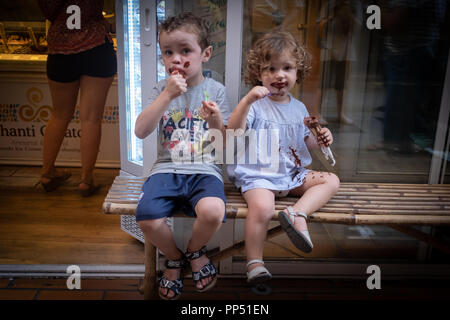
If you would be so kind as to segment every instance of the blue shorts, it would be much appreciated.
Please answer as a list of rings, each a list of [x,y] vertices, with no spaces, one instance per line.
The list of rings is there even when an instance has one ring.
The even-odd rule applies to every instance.
[[[158,219],[171,216],[181,210],[189,216],[197,217],[194,209],[199,200],[206,197],[214,197],[222,199],[226,204],[226,200],[223,182],[213,175],[205,174],[194,174],[192,175],[168,173],[152,174],[143,185],[141,197],[138,203],[136,214],[136,221]],[[223,221],[225,222],[225,211]]]

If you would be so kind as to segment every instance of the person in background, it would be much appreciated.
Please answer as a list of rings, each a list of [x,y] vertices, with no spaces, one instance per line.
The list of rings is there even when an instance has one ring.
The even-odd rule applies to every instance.
[[[46,192],[53,191],[71,177],[70,172],[58,172],[55,168],[55,161],[57,157],[69,123],[72,118],[80,94],[79,107],[81,125],[81,136],[80,145],[82,170],[81,181],[77,187],[83,197],[92,196],[101,186],[94,184],[94,169],[101,140],[101,129],[104,110],[107,94],[117,70],[117,62],[112,39],[109,34],[110,26],[102,16],[103,0],[39,0],[39,5],[46,19],[50,21],[51,25],[48,32],[48,44],[47,75],[52,99],[53,109],[51,117],[47,125],[43,142],[43,163],[40,181]],[[81,28],[68,29],[67,20],[74,13],[67,13],[68,6],[77,5],[80,9]]]
[[[444,82],[444,73],[440,70],[445,70],[439,62],[441,31],[445,31],[444,27],[446,8],[449,1],[441,0],[426,0],[422,1],[406,0],[388,0],[376,2],[381,6],[381,20],[383,36],[383,52],[385,92],[383,127],[383,138],[381,142],[373,144],[368,147],[369,151],[384,150],[391,153],[410,154],[417,152],[422,148],[431,150],[437,123],[433,120],[438,118],[439,102],[434,98],[441,96],[441,88],[439,84]]]
[[[323,56],[324,60],[321,64],[323,79],[323,83],[322,88],[317,91],[321,99],[321,93],[322,89],[333,89],[336,91],[336,105],[338,120],[341,124],[352,125],[354,121],[346,115],[344,103],[344,91],[348,76],[350,64],[357,60],[356,49],[354,43],[355,30],[361,27],[362,21],[361,13],[363,10],[360,1],[352,0],[333,0],[325,2],[321,9],[318,21],[318,44],[323,51]],[[317,105],[320,109],[321,102]]]

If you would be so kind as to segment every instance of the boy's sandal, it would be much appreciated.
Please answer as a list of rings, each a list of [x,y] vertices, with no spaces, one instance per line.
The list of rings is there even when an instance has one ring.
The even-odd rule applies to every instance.
[[[71,177],[71,173],[69,172],[64,172],[63,174],[56,176],[54,175],[44,174],[40,177],[43,178],[49,179],[49,181],[45,183],[41,182],[42,187],[43,187],[46,192],[50,192],[53,191],[63,184],[67,180]]]
[[[86,189],[80,189],[79,187],[80,194],[81,192],[82,197],[89,197],[93,195],[100,190],[101,186],[102,185],[94,185],[93,181],[87,182],[89,181],[81,181],[80,184],[84,184],[88,185],[88,188]]]
[[[212,278],[210,282],[207,285],[200,289],[196,289],[197,292],[204,292],[209,290],[214,287],[217,281],[217,270],[214,265],[210,260],[206,265],[203,266],[200,270],[196,272],[192,271],[192,276],[195,287],[197,288],[197,283],[203,279],[210,277]],[[206,246],[203,246],[200,250],[193,252],[186,251],[185,256],[189,262],[200,257],[206,254]]]
[[[158,290],[160,298],[164,300],[177,300],[180,296],[182,292],[183,285],[181,273],[180,271],[180,278],[173,280],[168,280],[164,275],[159,279],[158,284],[159,288],[168,288],[166,296]],[[185,259],[184,254],[181,259],[177,260],[166,260],[165,263],[166,268],[171,269],[182,269],[185,265]],[[169,290],[175,294],[171,297],[168,297]]]
[[[310,237],[308,230],[304,230],[300,231],[297,230],[294,225],[294,221],[295,217],[303,217],[307,221],[307,215],[302,212],[295,212],[291,206],[287,207],[288,214],[282,210],[278,214],[278,219],[282,228],[283,228],[294,245],[300,250],[306,253],[311,252],[313,248],[313,244]]]
[[[272,277],[271,273],[263,266],[259,266],[249,271],[251,272],[247,272],[247,282],[250,283],[261,283],[270,280]],[[254,259],[256,260],[252,260],[247,263],[247,268],[251,265],[256,263],[260,263],[264,265],[264,263],[262,260]]]

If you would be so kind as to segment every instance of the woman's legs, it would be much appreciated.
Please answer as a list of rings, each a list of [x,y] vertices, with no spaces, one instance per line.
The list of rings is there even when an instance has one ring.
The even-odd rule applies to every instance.
[[[264,242],[266,238],[268,226],[270,221],[273,216],[275,207],[275,197],[272,191],[265,189],[253,189],[245,192],[243,195],[248,207],[248,212],[245,224],[245,242],[247,261],[255,260],[253,259],[263,260],[263,256]],[[248,272],[259,266],[263,265],[259,263],[249,265]]]
[[[81,130],[81,139],[80,146],[81,154],[82,172],[81,176],[82,182],[79,187],[81,189],[89,189],[88,183],[93,182],[93,172],[97,157],[101,140],[101,128],[105,104],[108,92],[114,77],[104,78],[87,76],[83,75],[80,80],[80,108]]]
[[[316,211],[325,205],[338,190],[340,181],[338,177],[335,174],[327,172],[322,172],[312,171],[306,176],[304,184],[290,192],[290,194],[301,197],[293,207],[294,211],[299,212],[303,212],[308,215]],[[306,220],[301,217],[296,217],[294,224],[297,230],[307,230]]]
[[[50,176],[55,175],[54,165],[66,132],[68,125],[72,119],[77,100],[80,82],[78,81],[68,83],[58,82],[49,79],[49,86],[52,99],[53,109],[50,119],[46,127],[43,142],[43,166],[41,172],[42,175]],[[40,182],[45,183],[49,182],[50,178],[42,177]]]

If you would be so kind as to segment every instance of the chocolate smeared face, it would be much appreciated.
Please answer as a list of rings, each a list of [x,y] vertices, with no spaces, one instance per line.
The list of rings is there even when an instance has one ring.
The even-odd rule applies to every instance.
[[[186,67],[182,68],[175,66],[172,67],[168,69],[170,75],[176,74],[180,74],[181,75],[185,78],[186,78]],[[189,62],[187,62],[183,65],[186,66],[186,64],[189,68]]]
[[[210,51],[206,50],[202,51],[198,39],[197,35],[187,28],[181,28],[168,32],[163,30],[160,34],[159,39],[163,63],[166,68],[167,73],[171,75],[178,74],[184,77],[188,83],[188,85],[195,85],[203,80],[202,71],[202,64],[208,61],[208,54]]]
[[[290,101],[289,92],[295,85],[297,78],[296,60],[290,52],[289,50],[285,50],[280,54],[272,56],[268,63],[261,72],[259,81],[270,91],[270,98],[279,103],[287,103]]]
[[[287,86],[289,84],[286,82],[275,82],[277,83],[272,83],[271,86],[277,88],[279,90]]]
[[[277,89],[277,91],[268,89],[272,92],[268,95],[271,96],[280,96],[284,95],[285,92],[281,91],[281,90],[289,85],[288,84],[287,82],[274,82],[276,83],[271,83],[271,85],[270,86]]]

